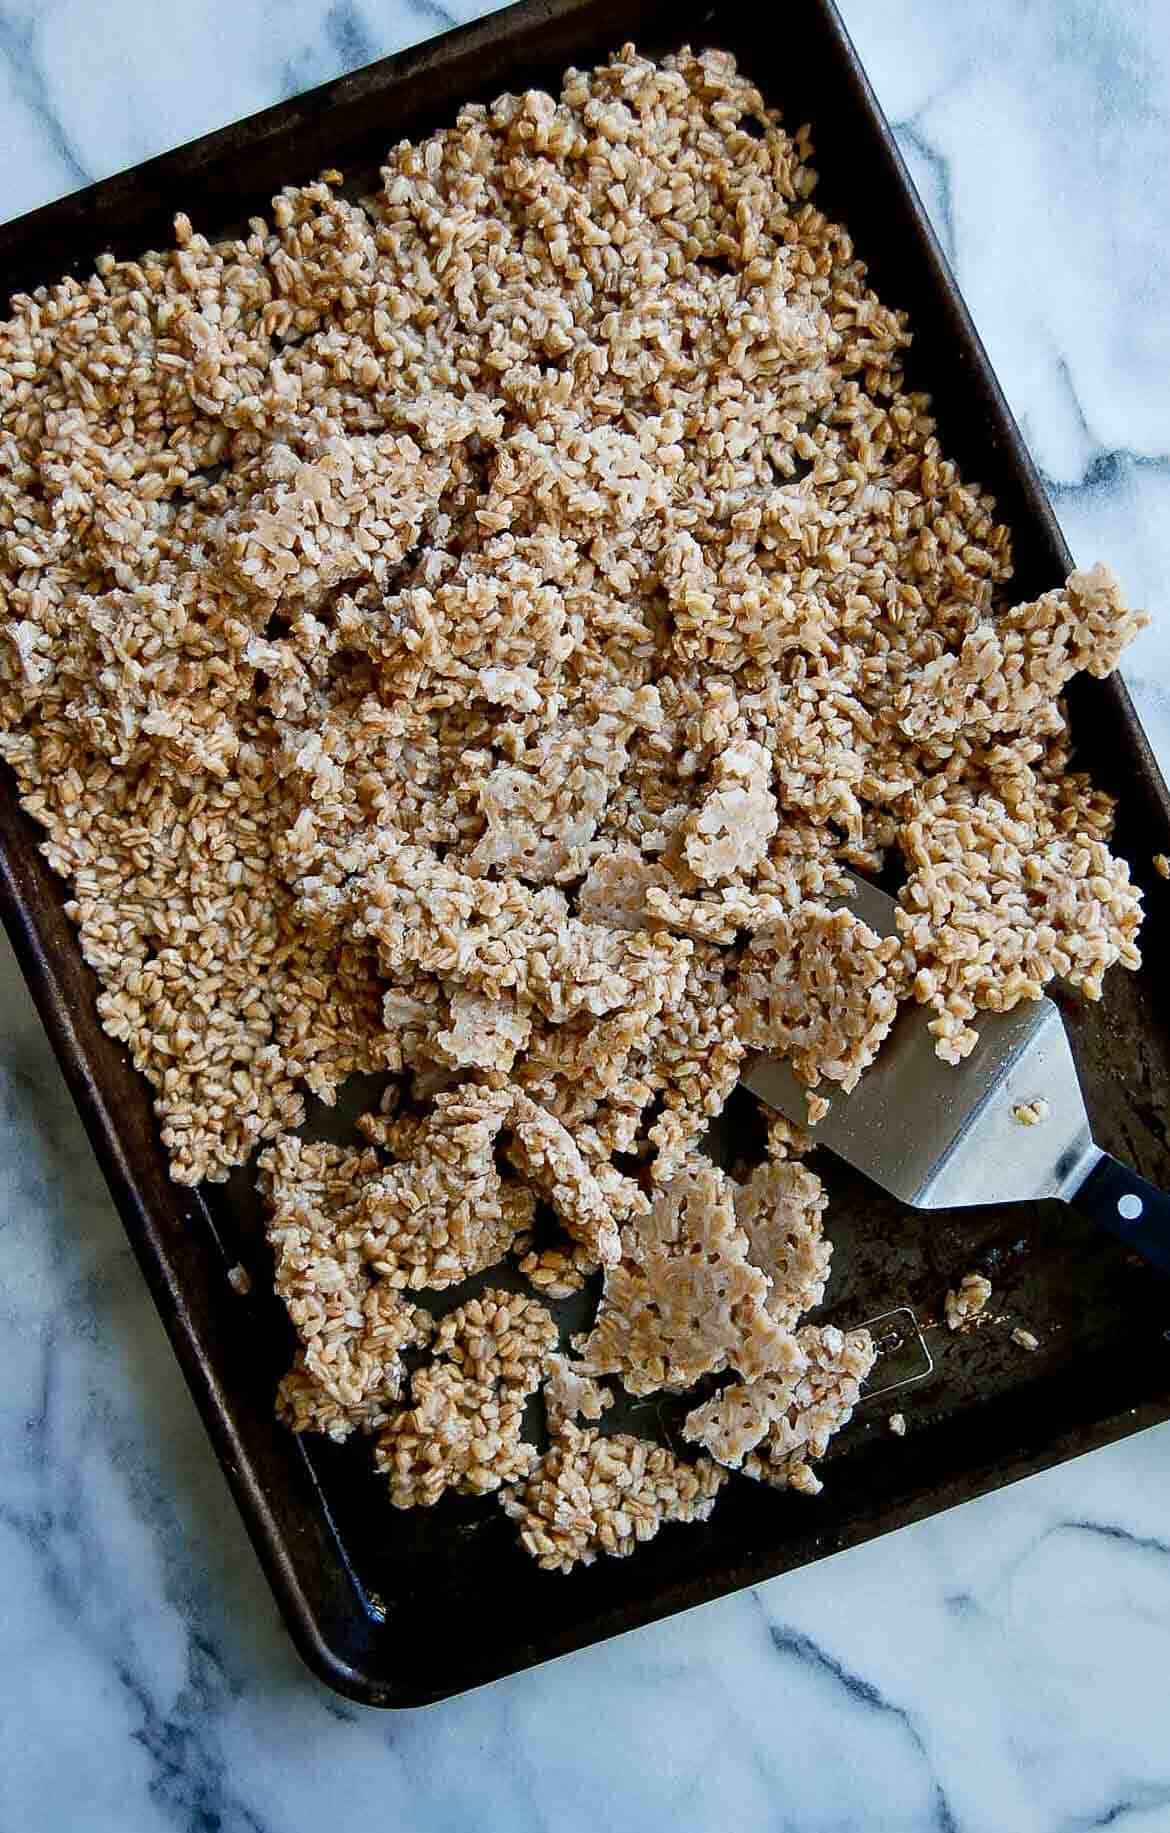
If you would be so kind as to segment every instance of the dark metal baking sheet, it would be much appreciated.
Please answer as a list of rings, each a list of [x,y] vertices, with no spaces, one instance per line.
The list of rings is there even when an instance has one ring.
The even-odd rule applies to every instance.
[[[49,873],[5,771],[0,788],[0,900],[8,930],[173,1344],[293,1637],[308,1664],[331,1686],[363,1702],[391,1706],[430,1701],[808,1562],[1170,1416],[1170,1286],[1057,1207],[909,1216],[838,1165],[826,1163],[835,1254],[831,1315],[855,1322],[906,1300],[935,1315],[946,1284],[974,1264],[991,1271],[997,1307],[1023,1319],[1043,1343],[1030,1357],[999,1327],[951,1341],[936,1333],[937,1374],[910,1398],[911,1434],[895,1442],[884,1428],[890,1402],[864,1407],[828,1464],[824,1495],[814,1500],[734,1483],[706,1526],[669,1529],[627,1561],[604,1560],[569,1577],[541,1573],[516,1545],[512,1528],[492,1504],[448,1499],[431,1512],[392,1512],[362,1442],[341,1447],[295,1440],[273,1421],[272,1392],[289,1356],[288,1325],[264,1278],[263,1250],[245,1176],[218,1190],[190,1193],[170,1183],[145,1084],[96,1022],[93,983],[63,912],[63,886]],[[337,164],[357,180],[372,175],[387,145],[450,120],[460,103],[534,85],[555,86],[566,64],[593,64],[628,38],[659,54],[686,42],[730,49],[789,123],[812,122],[822,206],[847,224],[884,300],[909,309],[916,335],[909,377],[933,393],[947,451],[994,492],[1014,535],[1020,593],[1049,588],[1066,574],[1070,556],[881,113],[830,0],[763,6],[756,0],[530,0],[525,4],[401,54],[0,228],[0,288],[5,294],[91,268],[105,248],[127,257],[169,241],[172,212],[183,207],[209,235],[231,232],[279,188]],[[1109,977],[1105,1003],[1067,1013],[1098,1138],[1153,1179],[1170,1182],[1170,979],[1158,962],[1170,890],[1151,870],[1152,853],[1170,850],[1170,802],[1123,685],[1080,681],[1070,699],[1081,759],[1122,799],[1118,841],[1148,893],[1147,967]],[[225,1274],[238,1259],[262,1274],[251,1297],[236,1297]]]

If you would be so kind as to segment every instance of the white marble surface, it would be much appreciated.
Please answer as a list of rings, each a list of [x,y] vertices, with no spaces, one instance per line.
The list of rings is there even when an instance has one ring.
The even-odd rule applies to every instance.
[[[0,1833],[297,1832],[335,1824],[412,1829],[757,1829],[1038,1833],[1170,1829],[1170,1426],[818,1567],[436,1709],[385,1717],[332,1700],[301,1669],[282,1630],[6,947],[0,967]],[[1160,0],[845,0],[844,9],[1080,558],[1109,557],[1162,621],[1137,646],[1128,672],[1165,765],[1170,758],[1170,12]],[[182,7],[108,0],[0,0],[0,215],[9,215],[484,9],[473,0],[186,0]]]

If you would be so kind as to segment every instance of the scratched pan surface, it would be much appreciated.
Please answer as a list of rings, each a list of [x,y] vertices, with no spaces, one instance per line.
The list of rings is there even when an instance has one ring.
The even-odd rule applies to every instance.
[[[448,1501],[421,1515],[391,1511],[361,1443],[335,1448],[296,1441],[272,1421],[272,1393],[290,1352],[287,1325],[273,1296],[246,1175],[204,1196],[171,1185],[144,1086],[95,1022],[92,982],[62,911],[62,885],[48,874],[5,772],[0,787],[0,895],[6,924],[167,1329],[290,1630],[307,1663],[328,1683],[357,1700],[390,1706],[430,1701],[813,1560],[1170,1416],[1170,1287],[1054,1205],[934,1216],[905,1213],[839,1164],[824,1162],[836,1250],[828,1316],[854,1323],[907,1300],[929,1320],[948,1282],[976,1264],[992,1275],[996,1308],[1027,1322],[1043,1346],[1028,1356],[1001,1326],[952,1341],[934,1330],[935,1375],[910,1395],[911,1435],[895,1442],[883,1426],[892,1401],[865,1406],[827,1465],[825,1493],[814,1501],[734,1483],[705,1526],[670,1529],[628,1561],[605,1560],[568,1578],[542,1574],[515,1545],[512,1529],[492,1503]],[[595,63],[627,38],[656,53],[690,42],[729,48],[790,125],[812,121],[822,206],[847,223],[885,301],[909,309],[916,333],[910,379],[933,392],[947,451],[994,491],[1015,536],[1018,589],[1025,596],[1057,584],[1070,563],[1054,519],[866,80],[828,0],[793,0],[781,10],[749,0],[536,0],[402,54],[0,228],[0,293],[87,271],[104,248],[128,257],[168,241],[173,210],[187,208],[208,234],[234,231],[281,186],[337,164],[358,181],[371,177],[387,144],[448,122],[461,102],[557,81],[565,65]],[[1097,1139],[1156,1181],[1170,1183],[1170,977],[1154,966],[1110,978],[1105,1003],[1067,1012]],[[1170,914],[1170,887],[1150,873],[1151,854],[1170,850],[1170,802],[1121,684],[1082,682],[1071,699],[1081,759],[1123,800],[1118,842],[1148,891],[1148,955]],[[258,1275],[252,1297],[236,1298],[224,1275],[240,1259]],[[724,1143],[753,1124],[748,1102],[730,1107]]]

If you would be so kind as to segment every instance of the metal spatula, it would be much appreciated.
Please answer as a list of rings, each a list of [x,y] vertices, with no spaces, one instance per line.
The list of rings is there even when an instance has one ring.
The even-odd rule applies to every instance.
[[[1022,1003],[1009,1013],[983,1015],[977,1048],[957,1067],[942,1063],[935,1054],[928,1009],[906,1003],[877,1058],[851,1094],[832,1093],[830,1109],[814,1129],[814,1138],[896,1197],[915,1208],[941,1209],[1059,1197],[1164,1271],[1170,1271],[1170,1197],[1094,1144],[1070,1046],[1060,1013],[1050,999]],[[754,1055],[743,1078],[753,1092],[796,1124],[807,1124],[806,1092],[785,1063]],[[860,879],[849,906],[881,935],[896,932],[894,900]],[[1044,1116],[1037,1124],[1022,1124],[1017,1112],[1039,1102]]]

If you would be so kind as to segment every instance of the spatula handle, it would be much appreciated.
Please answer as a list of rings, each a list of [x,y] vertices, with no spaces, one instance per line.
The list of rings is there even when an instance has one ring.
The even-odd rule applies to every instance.
[[[1170,1273],[1170,1194],[1159,1189],[1108,1153],[1103,1153],[1071,1201],[1072,1206],[1088,1219],[1112,1233],[1153,1265]]]

